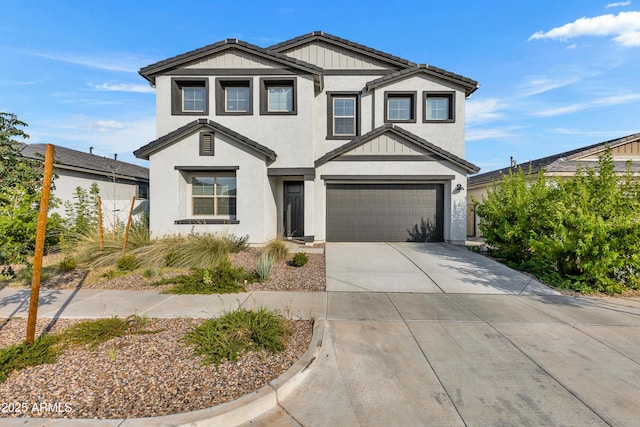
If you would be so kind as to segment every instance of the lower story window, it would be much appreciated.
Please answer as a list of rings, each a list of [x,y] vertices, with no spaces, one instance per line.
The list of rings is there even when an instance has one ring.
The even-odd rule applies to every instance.
[[[214,174],[203,176],[193,176],[191,180],[193,216],[217,216],[229,218],[235,218],[236,214],[236,177],[231,175],[223,174]]]

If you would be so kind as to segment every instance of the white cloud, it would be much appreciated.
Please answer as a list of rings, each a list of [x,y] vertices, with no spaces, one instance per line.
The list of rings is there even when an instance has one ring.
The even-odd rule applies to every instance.
[[[538,31],[528,38],[529,41],[539,39],[552,39],[567,40],[573,38],[584,36],[615,36],[613,39],[619,44],[626,47],[640,47],[640,11],[631,11],[629,12],[621,12],[617,15],[610,14],[589,18],[584,17],[572,22],[559,27],[554,28],[546,32],[542,31]]]
[[[512,129],[494,128],[490,129],[470,129],[466,131],[465,141],[474,141],[488,139],[501,139],[508,138],[513,136]]]
[[[628,6],[631,4],[631,0],[623,2],[619,2],[611,3],[606,5],[606,9],[617,7],[621,7]]]
[[[64,62],[96,69],[119,72],[136,73],[142,67],[152,62],[149,58],[143,56],[126,53],[106,53],[98,55],[94,55],[71,53],[27,52],[24,53],[56,61]]]
[[[638,130],[621,130],[599,131],[586,131],[577,129],[563,128],[556,128],[548,131],[551,133],[566,135],[587,136],[610,137],[615,137],[619,135],[627,135],[632,134],[638,132]]]
[[[489,98],[491,99],[477,100],[471,100],[467,101],[465,108],[466,123],[469,124],[485,123],[491,121],[502,118],[503,114],[498,111],[506,108],[506,105],[502,104],[500,100],[495,98]]]
[[[577,103],[561,107],[544,110],[533,113],[534,116],[547,117],[559,116],[593,108],[616,105],[640,101],[640,93],[637,94],[632,94],[595,99],[596,100],[581,103]]]
[[[530,77],[521,87],[519,95],[522,96],[531,96],[543,93],[551,90],[560,88],[571,85],[581,80],[581,77],[577,76],[571,76],[563,79],[552,79],[545,77]]]
[[[88,83],[89,86],[97,90],[105,91],[122,92],[147,93],[155,93],[155,89],[149,85],[141,84],[125,84],[127,83],[111,84],[107,83],[99,84]]]

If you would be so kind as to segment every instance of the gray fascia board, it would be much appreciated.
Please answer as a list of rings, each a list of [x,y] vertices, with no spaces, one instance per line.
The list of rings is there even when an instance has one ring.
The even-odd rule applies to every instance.
[[[198,119],[166,135],[157,139],[135,151],[134,155],[139,158],[148,159],[150,154],[158,151],[184,137],[193,133],[202,127],[206,127],[218,132],[242,144],[247,146],[260,153],[272,161],[276,159],[277,155],[274,151],[234,131],[210,120],[204,119]]]
[[[310,175],[315,175],[315,168],[267,168],[267,176],[289,176]]]
[[[393,132],[414,143],[422,148],[443,158],[447,161],[451,162],[461,167],[471,173],[477,173],[480,169],[479,167],[407,131],[393,124],[386,124],[375,129],[364,135],[355,138],[349,142],[327,153],[315,161],[315,167],[318,167],[326,163],[360,145],[386,132]]]
[[[240,166],[212,166],[208,165],[204,166],[197,166],[189,165],[187,166],[174,166],[174,170],[185,171],[234,171],[239,170]]]
[[[445,81],[451,82],[464,87],[466,97],[470,96],[479,86],[477,82],[466,77],[435,67],[424,64],[417,65],[419,66],[389,74],[366,83],[365,86],[367,90],[370,90],[390,84],[398,80],[404,79],[420,73],[423,73]]]
[[[417,64],[407,60],[367,46],[320,31],[315,31],[271,46],[267,49],[279,52],[297,47],[317,40],[321,40],[353,50],[357,51],[368,56],[401,68],[408,68]]]
[[[235,39],[228,39],[213,44],[160,61],[142,68],[139,70],[139,74],[152,83],[155,83],[155,75],[159,74],[182,65],[223,51],[229,49],[238,49],[272,61],[292,67],[320,77],[323,70],[316,66],[287,56],[278,52],[272,51]]]
[[[324,180],[347,181],[450,181],[455,179],[455,175],[321,175],[320,178]]]

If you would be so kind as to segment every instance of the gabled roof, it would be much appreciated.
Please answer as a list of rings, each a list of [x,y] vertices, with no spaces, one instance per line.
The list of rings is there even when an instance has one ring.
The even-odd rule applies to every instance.
[[[393,124],[385,124],[361,136],[357,137],[345,144],[326,154],[315,161],[315,167],[318,167],[355,148],[369,141],[386,133],[393,133],[404,138],[412,143],[453,163],[466,170],[470,173],[477,173],[481,168],[429,142],[412,133],[401,128]]]
[[[168,133],[133,152],[136,157],[148,160],[151,154],[162,149],[167,146],[172,144],[202,128],[207,128],[220,133],[230,138],[273,161],[278,157],[274,151],[216,122],[205,119],[198,119]]]
[[[463,86],[465,89],[465,96],[470,96],[473,92],[479,88],[478,82],[460,75],[447,71],[443,69],[425,64],[419,64],[412,67],[389,74],[366,83],[367,90],[386,85],[415,75],[422,74],[435,77],[444,80]]]
[[[75,150],[55,145],[54,164],[57,168],[64,169],[70,169],[90,173],[108,176],[114,176],[121,178],[136,180],[148,181],[149,177],[149,170],[145,167],[93,154]],[[46,144],[25,144],[21,150],[21,154],[26,157],[42,161],[46,152]]]
[[[291,49],[317,40],[321,40],[326,42],[353,50],[360,53],[389,63],[401,68],[405,68],[417,65],[407,60],[372,48],[364,45],[360,44],[320,31],[315,31],[271,46],[267,49],[277,52],[283,52]]]
[[[513,166],[469,177],[468,182],[468,186],[476,186],[493,182],[500,180],[502,176],[521,169],[526,173],[537,174],[541,169],[545,169],[549,173],[575,172],[581,159],[605,151],[607,147],[614,148],[640,139],[640,133],[636,133],[631,135],[598,143],[584,147],[533,160],[520,163]],[[614,161],[614,165],[616,172],[624,172],[626,169],[626,161]],[[637,172],[640,171],[640,163],[632,162],[633,170]]]
[[[269,60],[280,64],[312,74],[316,77],[322,87],[322,69],[314,65],[287,56],[280,53],[262,48],[258,46],[241,41],[237,39],[226,39],[155,63],[139,69],[139,74],[149,81],[150,83],[155,84],[155,79],[156,75],[186,64],[199,59],[231,49],[237,49]]]

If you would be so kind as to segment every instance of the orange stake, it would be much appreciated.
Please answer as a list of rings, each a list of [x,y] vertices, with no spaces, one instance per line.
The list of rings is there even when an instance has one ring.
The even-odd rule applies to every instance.
[[[103,251],[103,230],[102,209],[101,198],[98,194],[97,198],[98,218],[99,245],[99,248],[101,255]]]
[[[132,219],[136,197],[134,196],[133,196],[127,224],[125,231],[123,246],[122,251],[122,255],[124,256],[128,239],[129,230],[131,225]]]
[[[41,276],[44,248],[48,210],[53,170],[54,150],[54,145],[47,143],[46,148],[42,194],[40,204],[40,209],[38,217],[35,250],[34,255],[32,280],[26,339],[28,345],[33,344],[35,337],[35,333]]]

